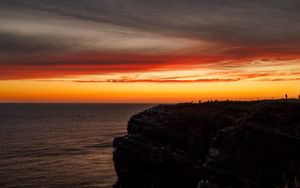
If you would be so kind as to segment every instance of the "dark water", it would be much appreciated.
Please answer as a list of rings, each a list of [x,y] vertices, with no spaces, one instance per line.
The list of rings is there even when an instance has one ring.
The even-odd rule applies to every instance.
[[[100,187],[102,188],[111,187],[116,180],[112,159],[112,141],[114,137],[126,133],[127,122],[130,116],[153,105],[129,104],[0,104],[0,187],[93,187]]]

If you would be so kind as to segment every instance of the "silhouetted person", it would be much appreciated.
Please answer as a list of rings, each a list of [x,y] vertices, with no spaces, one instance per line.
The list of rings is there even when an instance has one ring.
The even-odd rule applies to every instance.
[[[286,93],[285,95],[286,101],[288,99],[288,95]]]
[[[201,182],[200,180],[197,186],[197,188],[217,188],[220,187],[215,184],[211,183],[207,180],[203,181],[205,180],[201,180]]]

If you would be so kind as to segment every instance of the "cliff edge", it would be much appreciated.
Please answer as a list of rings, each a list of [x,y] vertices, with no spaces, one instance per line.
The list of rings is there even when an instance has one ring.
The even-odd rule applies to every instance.
[[[128,134],[122,137],[115,138],[113,145],[114,149],[113,157],[118,178],[115,188],[197,188],[212,187],[221,188],[256,187],[293,188],[300,187],[300,101],[294,100],[277,100],[275,101],[235,102],[219,102],[195,104],[159,105],[131,117],[128,123]]]

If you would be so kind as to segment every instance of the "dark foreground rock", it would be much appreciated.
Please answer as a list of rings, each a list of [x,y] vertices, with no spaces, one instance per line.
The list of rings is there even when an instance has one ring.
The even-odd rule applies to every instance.
[[[300,102],[293,100],[287,101],[230,102],[222,102],[195,104],[160,105],[133,116],[128,123],[128,135],[116,138],[113,143],[115,149],[113,157],[118,178],[115,188],[173,188],[222,187],[226,188],[253,187],[295,188],[300,186]]]

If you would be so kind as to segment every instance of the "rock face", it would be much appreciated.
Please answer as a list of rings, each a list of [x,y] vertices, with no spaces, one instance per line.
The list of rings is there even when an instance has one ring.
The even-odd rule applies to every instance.
[[[118,178],[115,188],[171,188],[231,187],[235,188],[242,187],[277,187],[281,188],[292,187],[300,187],[300,102],[294,100],[284,101],[235,102],[220,102],[196,104],[163,105],[157,106],[133,116],[128,123],[128,135],[116,138],[113,144],[115,149],[113,157]]]

